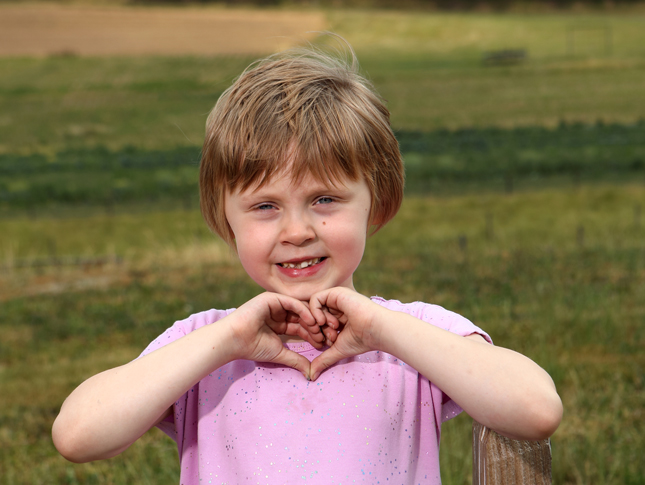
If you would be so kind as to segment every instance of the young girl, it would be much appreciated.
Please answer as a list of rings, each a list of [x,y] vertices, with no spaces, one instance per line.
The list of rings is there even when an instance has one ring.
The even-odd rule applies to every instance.
[[[492,345],[488,335],[466,319],[440,307],[420,302],[408,303],[363,296],[354,289],[353,274],[361,261],[368,233],[385,225],[397,212],[403,195],[403,165],[385,105],[358,73],[354,57],[351,65],[312,51],[298,51],[268,58],[250,67],[220,98],[208,120],[200,173],[201,208],[208,225],[235,249],[245,270],[266,291],[235,309],[203,311],[175,324],[149,345],[138,360],[91,377],[67,398],[53,426],[54,443],[62,455],[75,463],[108,458],[123,452],[151,427],[158,426],[177,442],[181,464],[181,484],[216,483],[440,483],[438,455],[441,423],[464,410],[473,418],[504,435],[519,439],[543,439],[558,427],[563,409],[550,376],[526,356]]]

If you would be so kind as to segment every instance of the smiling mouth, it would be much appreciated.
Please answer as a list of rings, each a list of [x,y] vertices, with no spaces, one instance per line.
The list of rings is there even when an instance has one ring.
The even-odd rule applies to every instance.
[[[294,263],[278,263],[278,265],[284,268],[293,269],[303,269],[312,266],[321,262],[327,258],[325,257],[321,257]]]

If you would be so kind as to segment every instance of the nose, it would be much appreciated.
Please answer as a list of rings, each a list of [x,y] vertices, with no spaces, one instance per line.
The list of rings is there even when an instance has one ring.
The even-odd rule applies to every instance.
[[[299,212],[297,213],[285,214],[283,221],[283,225],[281,233],[281,240],[282,244],[286,244],[300,246],[315,239],[316,235],[314,228],[306,214]]]

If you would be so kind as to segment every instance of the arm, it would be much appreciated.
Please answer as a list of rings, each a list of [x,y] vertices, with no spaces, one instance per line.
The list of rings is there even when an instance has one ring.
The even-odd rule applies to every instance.
[[[562,414],[562,405],[550,376],[533,361],[515,351],[490,345],[477,334],[464,338],[429,324],[407,314],[389,310],[350,290],[335,288],[315,295],[311,302],[312,312],[319,323],[325,320],[331,328],[342,330],[333,346],[312,362],[312,377],[317,378],[321,371],[339,360],[371,350],[380,350],[390,353],[415,368],[448,395],[476,420],[501,434],[515,439],[536,440],[550,436],[559,425]]]
[[[480,335],[472,335],[465,338],[428,324],[406,314],[382,309],[397,316],[391,317],[400,329],[390,325],[386,326],[382,335],[384,350],[395,355],[416,369],[439,387],[476,420],[501,434],[514,439],[531,440],[543,439],[550,436],[558,427],[562,414],[562,405],[552,380],[548,374],[532,360],[512,350],[490,345]]]
[[[205,376],[232,360],[241,359],[280,363],[300,370],[305,376],[309,376],[309,361],[304,357],[285,348],[278,334],[298,336],[320,348],[323,336],[305,304],[294,299],[264,292],[218,322],[203,327],[141,358],[127,364],[96,375],[81,384],[65,401],[54,423],[52,433],[55,446],[64,457],[75,462],[84,462],[113,457],[126,449],[149,429],[169,414],[173,402]]]

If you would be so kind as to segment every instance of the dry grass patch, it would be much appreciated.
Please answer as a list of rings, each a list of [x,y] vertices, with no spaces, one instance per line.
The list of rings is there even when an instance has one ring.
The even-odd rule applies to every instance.
[[[234,257],[232,252],[222,243],[216,240],[193,242],[181,247],[163,246],[142,255],[132,251],[126,253],[125,257],[112,256],[89,259],[84,263],[74,263],[72,259],[68,264],[64,264],[65,260],[48,259],[27,261],[25,267],[7,266],[0,273],[0,302],[16,298],[46,294],[58,294],[91,290],[104,290],[114,286],[126,286],[134,280],[142,281],[157,277],[159,271],[182,275],[186,272],[219,263],[232,261]]]
[[[37,56],[60,55],[102,56],[117,55],[217,55],[264,54],[285,49],[315,36],[310,32],[325,30],[326,23],[323,13],[256,10],[232,10],[220,8],[197,8],[94,6],[39,4],[15,5],[0,5],[0,56]]]

